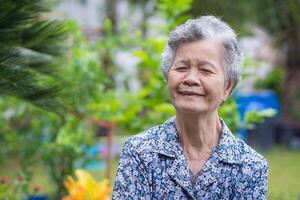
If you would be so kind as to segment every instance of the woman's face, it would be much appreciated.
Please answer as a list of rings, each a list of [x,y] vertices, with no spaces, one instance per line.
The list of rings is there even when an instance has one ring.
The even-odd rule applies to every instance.
[[[212,39],[206,39],[184,43],[177,48],[173,64],[168,73],[168,88],[173,104],[178,112],[194,114],[201,114],[217,113],[218,106],[226,99],[230,92],[231,87],[225,87],[225,81],[223,61],[223,52],[224,50],[222,44]]]

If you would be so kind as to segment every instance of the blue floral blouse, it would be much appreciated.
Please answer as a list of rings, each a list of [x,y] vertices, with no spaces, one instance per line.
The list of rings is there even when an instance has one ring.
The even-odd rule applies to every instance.
[[[187,162],[183,153],[183,149],[179,142],[174,117],[160,125],[152,128],[127,140],[123,149],[118,169],[112,196],[113,199],[124,199],[128,200],[133,199],[234,199],[238,200],[243,199],[267,199],[267,180],[268,168],[267,161],[254,150],[242,141],[234,136],[222,120],[223,127],[220,142],[215,148],[199,174],[195,184],[192,183]]]

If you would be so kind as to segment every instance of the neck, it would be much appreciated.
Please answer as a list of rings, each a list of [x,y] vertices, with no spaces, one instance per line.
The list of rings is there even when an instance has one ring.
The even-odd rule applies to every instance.
[[[176,125],[179,136],[180,141],[184,148],[184,151],[194,154],[197,152],[210,154],[214,147],[218,145],[220,139],[220,135],[222,127],[221,123],[217,114],[217,113],[212,114],[203,116],[197,115],[187,115],[179,113],[176,113]]]

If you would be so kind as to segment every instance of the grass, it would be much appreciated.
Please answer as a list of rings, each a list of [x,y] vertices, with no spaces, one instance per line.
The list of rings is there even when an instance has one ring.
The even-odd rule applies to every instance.
[[[262,152],[262,153],[269,163],[269,180],[268,199],[273,200],[300,200],[300,179],[299,181],[300,174],[300,151],[296,151],[290,150],[286,148],[278,146],[266,152]],[[34,173],[33,182],[38,185],[42,185],[46,193],[51,193],[53,190],[53,183],[50,182],[44,167],[39,164],[32,167]],[[12,159],[7,159],[5,163],[0,166],[0,176],[5,175],[9,177],[13,178],[19,168],[18,163],[15,158],[10,158]],[[96,170],[91,172],[96,180],[101,180],[104,176],[104,170]],[[112,179],[111,181],[113,185],[115,175],[118,163],[118,159],[115,159],[112,166],[111,175]]]
[[[276,147],[266,152],[262,153],[269,162],[269,197],[268,199],[273,200],[300,200],[300,179],[299,181],[300,173],[300,151],[290,150],[286,148],[282,147]]]

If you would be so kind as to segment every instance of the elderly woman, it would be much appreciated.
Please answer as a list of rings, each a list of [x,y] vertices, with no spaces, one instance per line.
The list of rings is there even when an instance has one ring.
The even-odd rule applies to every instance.
[[[265,159],[241,140],[236,138],[231,132],[224,121],[218,115],[218,108],[224,103],[239,80],[242,58],[242,54],[234,32],[226,23],[213,16],[204,16],[189,21],[179,26],[170,34],[169,39],[161,58],[161,68],[165,77],[172,103],[176,110],[176,115],[162,124],[128,139],[123,149],[115,182],[113,194],[113,199],[257,199],[267,199],[267,180],[268,166]]]

